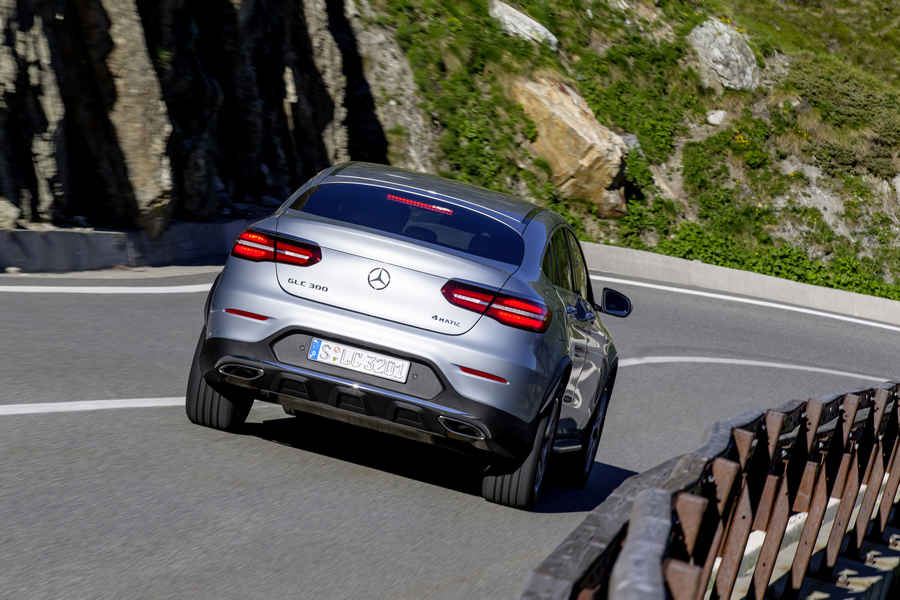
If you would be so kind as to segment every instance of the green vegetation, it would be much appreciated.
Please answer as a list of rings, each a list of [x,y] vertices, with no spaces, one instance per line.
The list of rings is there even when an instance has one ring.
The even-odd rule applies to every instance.
[[[418,85],[424,97],[424,109],[437,117],[443,129],[440,148],[446,161],[447,175],[472,183],[499,190],[513,188],[523,175],[513,161],[523,140],[535,138],[534,125],[528,122],[519,106],[509,100],[501,87],[501,76],[506,72],[519,70],[538,61],[538,50],[532,44],[504,35],[488,13],[486,3],[473,0],[387,0],[384,7],[402,48],[407,53]]]
[[[900,209],[886,201],[884,182],[900,172],[900,77],[895,67],[900,54],[900,4],[863,0],[695,0],[629,1],[631,8],[623,11],[605,0],[507,0],[546,26],[559,38],[559,53],[504,34],[488,13],[487,0],[375,0],[410,60],[426,111],[441,124],[440,157],[443,175],[525,196],[566,216],[582,237],[816,284],[900,299]],[[640,148],[629,153],[626,168],[628,215],[616,220],[597,219],[593,205],[561,196],[552,183],[549,163],[527,151],[537,129],[505,92],[510,76],[554,72],[577,88],[602,124],[618,132],[636,135]],[[745,33],[769,82],[754,92],[714,92],[703,87],[685,36],[706,18],[718,18]],[[718,128],[704,125],[707,111],[725,108],[732,119]]]
[[[900,89],[885,83],[880,79],[830,55],[807,55],[798,59],[787,81],[787,85],[818,110],[823,126],[811,141],[809,149],[822,169],[831,174],[839,175],[849,172],[868,172],[881,178],[892,178],[897,171],[894,161],[900,141]]]

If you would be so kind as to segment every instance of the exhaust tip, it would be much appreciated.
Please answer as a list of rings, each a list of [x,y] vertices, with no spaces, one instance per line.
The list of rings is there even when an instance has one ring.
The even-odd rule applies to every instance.
[[[230,363],[219,366],[217,370],[220,374],[242,380],[243,381],[253,381],[260,378],[264,375],[264,371],[259,368],[240,364]]]
[[[441,415],[437,419],[451,437],[459,438],[471,441],[478,441],[486,439],[486,434],[478,427],[467,422],[448,417]]]

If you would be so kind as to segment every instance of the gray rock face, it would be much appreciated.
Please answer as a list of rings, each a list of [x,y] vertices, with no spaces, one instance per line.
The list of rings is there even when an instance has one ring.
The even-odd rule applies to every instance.
[[[803,206],[814,208],[820,211],[828,226],[837,233],[844,236],[852,235],[845,221],[841,216],[844,210],[844,200],[838,191],[831,185],[818,167],[801,162],[798,158],[793,156],[778,162],[777,167],[782,173],[789,176],[800,173],[807,179],[808,184],[798,189],[791,196],[794,201]],[[779,199],[780,203],[785,199]]]
[[[7,200],[0,197],[0,229],[9,229],[14,228],[19,217],[20,213],[20,209]]]
[[[51,218],[54,205],[63,196],[63,188],[61,163],[65,162],[65,148],[62,122],[64,111],[45,29],[45,20],[51,13],[29,2],[2,0],[0,4],[0,27],[8,44],[0,46],[0,194],[22,219],[29,221],[45,221]],[[13,212],[9,208],[3,212],[9,216]]]
[[[313,174],[332,163],[349,159],[391,163],[419,170],[433,170],[437,142],[434,127],[419,106],[412,71],[393,34],[380,24],[368,0],[276,0],[269,2],[233,0],[211,4],[186,0],[87,0],[69,3],[52,0],[0,0],[0,201],[4,202],[2,225],[37,220],[144,229],[153,235],[161,233],[172,217],[204,219],[269,210]]]
[[[391,164],[419,171],[434,171],[434,155],[437,144],[435,133],[423,111],[419,108],[417,90],[410,65],[391,32],[376,22],[377,15],[367,0],[345,0],[342,10],[321,0],[303,0],[307,17],[307,27],[311,43],[312,57],[334,109],[333,114],[322,134],[330,163],[352,159]]]
[[[76,6],[40,0],[3,1],[0,5],[0,17],[5,43],[0,50],[0,141],[0,193],[19,210],[25,221],[48,221],[60,214],[85,215],[100,224],[143,226],[151,233],[158,233],[168,220],[170,170],[165,152],[169,129],[168,118],[144,41],[143,32],[134,1],[105,0]]]
[[[101,0],[109,21],[109,35],[113,45],[101,65],[107,69],[111,76],[115,100],[107,116],[115,139],[109,141],[119,147],[123,157],[127,181],[118,181],[114,184],[121,189],[131,188],[137,214],[137,224],[154,236],[162,232],[170,217],[171,185],[171,171],[166,149],[171,127],[159,84],[145,44],[142,25],[134,0]]]
[[[900,204],[900,174],[896,175],[892,181],[896,196],[898,204]]]
[[[387,136],[388,158],[391,164],[419,171],[434,171],[434,156],[437,145],[435,132],[424,112],[418,106],[418,92],[409,63],[395,39],[393,33],[377,25],[373,25],[376,15],[367,0],[347,0],[346,12],[357,39],[365,76],[375,101],[375,113]]]
[[[706,120],[708,124],[716,126],[721,125],[726,120],[727,116],[727,112],[723,110],[716,110],[708,112]]]
[[[710,19],[690,32],[688,39],[699,58],[701,78],[708,87],[717,88],[723,87],[736,90],[752,90],[758,85],[760,76],[755,56],[744,38],[736,29],[716,19]]]
[[[307,31],[311,44],[311,58],[320,77],[328,98],[328,103],[333,107],[327,120],[322,126],[322,137],[328,161],[332,163],[350,160],[348,133],[345,124],[348,116],[343,101],[346,95],[347,82],[343,72],[343,59],[341,50],[330,31],[328,15],[325,0],[303,0]],[[298,99],[302,104],[305,100]]]
[[[625,134],[621,136],[623,141],[630,150],[640,150],[641,148],[640,142],[638,137],[634,134]]]
[[[498,21],[502,28],[512,35],[539,43],[545,43],[555,51],[558,46],[558,40],[548,29],[527,15],[500,0],[490,0],[489,14]]]

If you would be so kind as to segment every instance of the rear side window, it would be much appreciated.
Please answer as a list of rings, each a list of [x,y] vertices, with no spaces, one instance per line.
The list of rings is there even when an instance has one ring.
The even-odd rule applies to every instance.
[[[423,241],[468,253],[479,257],[520,266],[524,253],[524,242],[517,231],[499,222],[475,211],[415,194],[371,186],[347,184],[325,184],[301,196],[290,208],[301,212]]]
[[[552,238],[551,242],[556,261],[555,275],[553,279],[555,285],[570,291],[574,291],[568,247],[564,229],[558,229]]]
[[[553,253],[552,242],[551,240],[547,245],[542,263],[542,270],[543,272],[549,280],[555,283],[555,258]]]
[[[587,270],[579,243],[572,232],[568,230],[567,235],[570,251],[573,274],[574,291],[581,295],[584,300],[590,300],[589,289],[589,282]]]

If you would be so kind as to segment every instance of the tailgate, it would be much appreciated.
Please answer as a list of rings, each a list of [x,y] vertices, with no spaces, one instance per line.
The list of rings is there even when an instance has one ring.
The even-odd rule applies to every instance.
[[[318,245],[322,252],[322,260],[312,266],[304,267],[281,263],[276,264],[277,279],[282,289],[291,295],[399,323],[446,334],[462,334],[473,327],[481,315],[450,304],[443,296],[441,288],[451,279],[468,281],[489,289],[499,290],[516,268],[510,265],[505,268],[452,250],[446,251],[398,236],[374,232],[370,229],[307,218],[288,213],[279,218],[277,228],[279,234]]]

